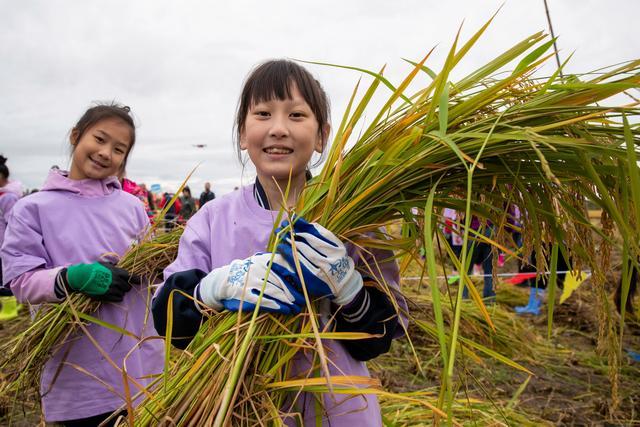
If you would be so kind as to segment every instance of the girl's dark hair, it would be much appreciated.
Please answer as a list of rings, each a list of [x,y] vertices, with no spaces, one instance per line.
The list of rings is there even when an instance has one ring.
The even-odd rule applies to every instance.
[[[71,130],[71,134],[74,139],[73,142],[74,147],[71,151],[75,150],[75,147],[86,131],[91,127],[100,121],[109,118],[118,118],[127,124],[130,128],[131,142],[120,170],[124,171],[127,163],[128,157],[134,146],[136,137],[135,126],[133,118],[130,114],[130,107],[115,103],[109,104],[97,104],[86,111]]]
[[[0,155],[0,174],[4,179],[8,179],[9,177],[9,170],[7,166],[6,167],[6,162],[8,159],[2,155]]]
[[[184,188],[183,186],[183,192],[188,192],[189,196],[193,195],[192,194],[189,186],[185,186]]]
[[[319,82],[305,68],[290,60],[279,59],[266,61],[254,69],[246,80],[239,101],[236,115],[235,128],[235,143],[239,158],[242,163],[241,153],[239,148],[240,136],[244,128],[248,112],[252,105],[276,99],[283,100],[292,98],[292,85],[295,84],[304,99],[310,107],[319,125],[319,131],[321,138],[324,129],[329,122],[330,114],[330,107],[327,95]]]

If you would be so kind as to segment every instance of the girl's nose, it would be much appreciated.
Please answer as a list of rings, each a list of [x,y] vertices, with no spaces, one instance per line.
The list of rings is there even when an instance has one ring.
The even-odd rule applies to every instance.
[[[98,152],[98,156],[104,159],[110,159],[111,155],[111,147],[108,145],[110,144],[104,144]]]
[[[273,117],[271,123],[270,136],[276,138],[281,138],[285,137],[289,135],[289,131],[285,117],[281,117],[277,115]]]

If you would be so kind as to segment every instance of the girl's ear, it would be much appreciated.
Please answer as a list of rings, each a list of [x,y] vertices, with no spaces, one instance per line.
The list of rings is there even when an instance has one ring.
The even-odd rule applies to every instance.
[[[321,131],[321,134],[314,148],[316,152],[321,153],[323,152],[326,147],[331,128],[330,124],[326,123],[323,127]]]
[[[247,145],[246,141],[245,134],[244,130],[240,132],[239,146],[241,150],[245,150],[247,149]]]
[[[72,146],[76,146],[78,141],[79,132],[75,127],[70,133],[69,139]]]

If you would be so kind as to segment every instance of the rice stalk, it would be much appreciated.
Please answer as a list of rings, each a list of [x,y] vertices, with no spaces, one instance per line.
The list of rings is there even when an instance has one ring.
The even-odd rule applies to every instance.
[[[418,236],[428,243],[435,232],[433,217],[445,206],[465,213],[464,241],[484,240],[495,246],[506,247],[497,237],[484,237],[468,230],[471,215],[492,221],[497,228],[505,225],[505,199],[509,199],[524,211],[525,254],[554,241],[578,265],[584,263],[597,270],[590,233],[606,236],[604,231],[590,223],[584,204],[586,198],[608,213],[630,252],[638,253],[638,234],[634,219],[623,213],[623,199],[635,206],[636,195],[620,182],[626,178],[617,173],[620,165],[635,171],[640,141],[638,126],[623,126],[622,117],[639,117],[637,106],[604,106],[608,97],[640,86],[639,61],[630,61],[592,76],[587,74],[558,80],[556,72],[548,78],[535,77],[534,70],[550,56],[544,54],[550,45],[542,33],[534,34],[457,82],[448,80],[452,70],[479,39],[486,26],[459,48],[457,38],[440,73],[430,71],[419,61],[400,85],[394,86],[381,73],[367,72],[375,78],[358,101],[354,91],[322,172],[308,184],[295,212],[311,221],[317,221],[356,246],[392,249],[399,255],[414,252]],[[317,315],[312,309],[296,318],[287,319],[277,316],[224,313],[212,315],[176,364],[166,374],[166,381],[153,398],[140,405],[136,419],[146,426],[170,421],[179,425],[211,425],[223,384],[233,384],[227,389],[224,412],[215,422],[221,424],[259,425],[264,416],[277,425],[286,398],[303,391],[328,391],[333,383],[336,392],[358,393],[363,384],[354,383],[342,390],[341,378],[312,373],[305,383],[287,377],[289,361],[301,347],[315,355],[318,369],[326,362],[317,352],[321,332],[310,332]],[[474,341],[458,335],[465,326],[466,304],[458,299],[449,324],[439,319],[433,332],[442,350],[442,376],[446,399],[437,399],[436,407],[451,424],[458,417],[454,379],[457,342],[465,353]],[[404,239],[386,235],[380,226],[396,221],[415,222],[414,208],[424,210],[425,228],[417,226]],[[500,327],[475,290],[470,288],[477,314],[489,328],[481,333],[493,338]],[[369,112],[369,104],[380,83],[393,91],[380,111]],[[229,360],[238,355],[238,333],[242,332],[247,352],[234,359],[234,378],[229,379]],[[229,324],[244,325],[253,321],[256,329],[235,329],[235,334],[224,333],[225,319],[236,319]],[[431,82],[412,94],[405,93],[422,75],[423,70]],[[433,298],[434,312],[444,320],[445,307]],[[184,376],[206,365],[207,376]],[[462,267],[461,287],[470,283]],[[466,248],[457,267],[467,262]],[[374,119],[362,125],[364,113]],[[516,62],[510,73],[500,71]],[[287,337],[265,341],[262,336]],[[494,351],[506,363],[511,359]],[[281,334],[284,323],[290,332]]]

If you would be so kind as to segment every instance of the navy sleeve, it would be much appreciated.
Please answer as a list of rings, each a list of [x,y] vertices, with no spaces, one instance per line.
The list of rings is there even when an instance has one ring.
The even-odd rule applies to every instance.
[[[341,308],[336,317],[336,332],[362,332],[381,336],[358,340],[345,340],[341,341],[351,356],[360,361],[366,361],[374,358],[389,351],[398,323],[397,313],[389,298],[383,291],[371,286],[365,286],[358,294],[352,302]]]
[[[152,312],[155,328],[161,336],[166,336],[167,328],[167,313],[169,298],[173,292],[172,306],[173,310],[172,344],[179,349],[186,348],[201,326],[203,319],[203,315],[197,308],[193,299],[186,296],[183,292],[193,297],[196,286],[206,275],[204,271],[197,269],[193,269],[181,272],[177,272],[168,277],[152,302]]]

